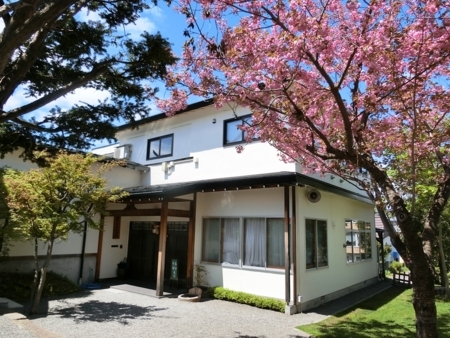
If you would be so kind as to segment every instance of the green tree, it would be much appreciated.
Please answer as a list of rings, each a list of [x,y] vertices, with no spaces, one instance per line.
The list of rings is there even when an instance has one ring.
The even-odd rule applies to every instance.
[[[5,168],[0,168],[0,262],[3,257],[8,255],[9,251],[8,242],[11,236],[11,227],[9,223],[9,212],[5,198],[5,193],[4,195],[5,188],[3,182],[3,176],[5,172]]]
[[[26,171],[7,170],[4,176],[4,182],[7,194],[6,199],[10,214],[10,221],[16,234],[26,239],[34,242],[35,272],[31,295],[31,314],[37,313],[46,278],[47,269],[51,259],[54,241],[58,239],[65,239],[71,231],[77,233],[83,232],[83,223],[87,221],[89,226],[95,228],[99,226],[100,219],[98,215],[108,214],[105,209],[108,202],[118,200],[126,194],[117,188],[109,190],[106,181],[101,174],[118,164],[109,163],[103,164],[98,163],[99,159],[91,155],[85,156],[78,154],[72,154],[60,153],[56,158],[46,158],[47,166],[43,168]],[[46,256],[42,266],[39,266],[38,257],[38,247],[39,239],[46,244]]]
[[[136,22],[143,10],[148,9],[150,1],[140,0],[104,0],[100,1],[62,0],[22,0],[13,2],[0,0],[0,28],[0,52],[0,155],[19,148],[25,149],[30,156],[37,144],[51,145],[60,149],[86,149],[97,139],[114,139],[115,128],[112,121],[119,119],[131,122],[149,114],[148,98],[155,94],[158,88],[148,88],[149,82],[166,74],[166,66],[175,62],[169,42],[158,33],[153,35],[143,31],[139,42],[127,37],[125,26]],[[110,99],[96,104],[77,104],[67,111],[55,106],[42,118],[29,117],[37,110],[78,88],[91,88],[110,92]],[[5,105],[18,88],[24,88],[27,96],[34,98],[32,102],[5,110]],[[83,13],[97,14],[83,22]],[[150,2],[156,5],[156,0]]]

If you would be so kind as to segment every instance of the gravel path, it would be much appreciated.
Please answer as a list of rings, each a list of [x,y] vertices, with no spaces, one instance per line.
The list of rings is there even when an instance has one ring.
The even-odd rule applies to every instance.
[[[68,338],[91,337],[95,338],[134,337],[189,337],[276,338],[290,338],[309,337],[305,333],[294,328],[297,326],[326,319],[330,313],[330,306],[337,310],[347,307],[349,301],[355,302],[366,293],[373,294],[388,286],[379,283],[365,290],[332,302],[321,311],[298,314],[290,316],[276,312],[224,301],[207,299],[197,303],[182,302],[175,298],[155,298],[112,288],[80,293],[75,296],[62,299],[43,301],[43,312],[46,316],[24,318],[19,320],[12,318],[14,314],[0,316],[0,338]]]

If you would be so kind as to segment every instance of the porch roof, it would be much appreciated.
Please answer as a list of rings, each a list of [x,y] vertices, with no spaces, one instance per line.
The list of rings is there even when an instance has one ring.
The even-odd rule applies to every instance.
[[[208,192],[229,191],[266,188],[285,186],[306,186],[333,193],[341,196],[350,198],[367,203],[372,203],[365,193],[356,193],[296,172],[278,172],[276,173],[270,173],[254,175],[213,179],[185,182],[162,185],[158,185],[131,187],[124,189],[131,195],[125,199],[134,200],[147,198],[152,200],[159,199],[166,199],[173,198],[197,192]]]

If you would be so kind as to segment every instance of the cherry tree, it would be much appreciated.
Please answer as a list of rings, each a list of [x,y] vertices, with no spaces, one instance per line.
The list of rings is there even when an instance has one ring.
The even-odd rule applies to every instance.
[[[299,161],[305,171],[337,174],[360,187],[371,197],[392,240],[411,272],[414,293],[413,304],[415,310],[417,337],[437,337],[435,294],[431,258],[435,245],[438,221],[450,194],[449,140],[450,134],[449,105],[450,8],[446,0],[342,0],[180,0],[177,9],[187,16],[186,42],[182,58],[166,77],[172,96],[159,102],[159,107],[169,114],[183,108],[190,96],[214,97],[216,107],[242,105],[249,107],[253,113],[252,126],[242,126],[249,138],[258,133],[262,141],[268,142],[278,149],[284,161]],[[421,221],[414,217],[416,189],[424,170],[435,168],[432,179],[436,191],[427,208],[426,216]],[[396,221],[402,232],[401,238],[393,228],[391,219]]]

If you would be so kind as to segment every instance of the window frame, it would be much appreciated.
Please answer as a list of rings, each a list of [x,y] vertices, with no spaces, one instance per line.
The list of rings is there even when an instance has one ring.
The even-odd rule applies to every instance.
[[[202,244],[201,261],[205,263],[220,264],[226,266],[233,266],[241,268],[260,269],[285,269],[284,258],[284,217],[262,217],[258,216],[254,217],[248,216],[244,217],[204,217],[202,221]],[[264,220],[264,247],[265,253],[264,262],[264,266],[250,265],[245,265],[246,245],[246,219],[251,219],[254,218]],[[239,241],[238,264],[235,264],[223,261],[224,237],[224,219],[239,219]],[[268,225],[271,220],[281,220],[283,225],[282,248],[281,256],[283,261],[283,265],[279,265],[268,264],[269,258],[269,252]],[[219,230],[219,241],[218,246],[219,248],[218,261],[214,261],[206,259],[206,254],[205,249],[206,245],[205,228],[206,225],[205,220],[219,220],[220,225]]]
[[[355,219],[351,219],[345,218],[345,232],[346,254],[346,264],[352,264],[369,261],[373,259],[372,248],[373,248],[372,229],[372,224],[373,223]],[[362,232],[364,234],[364,238],[370,237],[370,242],[365,241],[360,239],[363,237],[361,236]],[[358,223],[364,223],[364,228],[362,229],[358,228]],[[346,240],[349,233],[351,237],[351,241]],[[359,253],[355,253],[355,248],[358,248]],[[355,259],[355,255],[359,255],[359,259]],[[359,234],[354,240],[354,234]],[[361,242],[363,242],[364,246],[360,246]],[[364,251],[361,251],[360,247],[363,247]],[[351,260],[348,259],[350,253],[351,257]],[[366,257],[369,252],[369,258]],[[351,251],[349,253],[349,246]],[[349,229],[347,226],[350,225]],[[366,244],[370,243],[370,245]]]
[[[242,121],[241,125],[245,125],[245,121],[244,120],[250,117],[251,119],[252,115],[253,114],[247,114],[245,115],[236,117],[222,121],[224,122],[223,127],[223,146],[235,145],[244,143],[246,142],[245,135],[245,131],[241,130],[240,129],[241,135],[241,140],[232,142],[227,142],[227,138],[228,124],[234,122],[238,121]]]
[[[150,139],[147,140],[147,144],[146,159],[149,160],[153,160],[173,156],[174,140],[174,134],[172,133],[173,134],[168,134],[157,137]],[[151,157],[150,151],[150,147],[151,143],[157,140],[159,140],[159,154],[161,154],[161,146],[162,142],[160,141],[167,138],[171,138],[171,141],[170,154],[155,156],[157,157]]]
[[[323,219],[313,218],[305,218],[305,269],[308,271],[315,270],[323,268],[329,268],[329,258],[328,251],[329,253],[328,228],[328,224],[327,220]],[[318,222],[324,222],[326,233],[325,232],[326,248],[326,264],[322,264],[319,260],[319,245],[318,226],[319,226]],[[314,250],[313,254],[314,265],[309,266],[307,258],[308,254],[308,245],[307,240],[308,242],[307,229],[307,221],[314,221],[314,230],[313,239],[314,237],[313,250]]]

